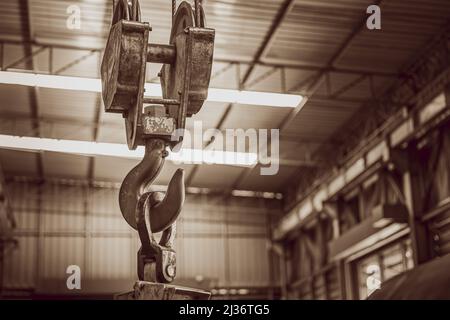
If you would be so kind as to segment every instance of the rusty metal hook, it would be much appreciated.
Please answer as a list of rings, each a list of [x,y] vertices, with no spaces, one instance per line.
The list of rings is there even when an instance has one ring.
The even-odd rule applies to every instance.
[[[175,236],[176,225],[175,221],[167,228],[163,231],[158,245],[154,237],[154,233],[150,230],[153,230],[152,226],[151,217],[154,214],[153,207],[159,201],[156,195],[161,194],[158,192],[147,192],[142,195],[137,204],[136,211],[137,230],[142,244],[142,253],[148,256],[153,256],[157,254],[156,245],[172,248]]]
[[[137,230],[137,223],[135,213],[138,201],[146,189],[154,180],[161,170],[164,163],[164,158],[169,154],[166,150],[166,141],[159,139],[146,139],[145,144],[145,155],[141,162],[130,171],[125,178],[121,186],[119,196],[119,203],[122,214],[129,225]],[[154,199],[152,206],[151,231],[156,233],[167,229],[177,218],[180,212],[185,198],[184,169],[177,169],[177,170],[169,183],[167,191],[163,199],[157,192],[154,196],[160,199]]]

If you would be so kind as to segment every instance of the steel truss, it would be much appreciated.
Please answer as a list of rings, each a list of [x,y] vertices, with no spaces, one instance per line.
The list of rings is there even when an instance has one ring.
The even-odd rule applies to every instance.
[[[344,127],[351,129],[340,132],[335,139],[343,143],[332,145],[325,145],[317,152],[317,157],[328,164],[318,169],[316,174],[304,178],[301,184],[292,185],[287,188],[293,190],[297,189],[295,199],[302,199],[327,180],[331,173],[360,157],[384,137],[383,133],[399,124],[401,120],[405,118],[405,114],[412,114],[420,107],[424,105],[446,89],[450,82],[450,25],[447,25],[440,34],[436,37],[418,54],[413,62],[404,68],[402,75],[396,82],[380,99],[368,102],[365,106],[366,112],[356,114]],[[335,155],[330,158],[330,154]]]

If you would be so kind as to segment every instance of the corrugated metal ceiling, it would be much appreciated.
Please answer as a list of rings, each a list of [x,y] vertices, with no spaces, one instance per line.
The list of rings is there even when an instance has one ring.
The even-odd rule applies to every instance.
[[[330,69],[312,97],[281,134],[287,138],[281,144],[281,153],[290,160],[300,160],[310,156],[319,145],[330,139],[337,130],[342,130],[349,118],[361,109],[365,102],[389,88],[397,72],[414,57],[421,48],[448,23],[450,15],[450,2],[444,0],[414,1],[401,0],[381,1],[382,29],[373,31],[358,27],[367,16],[366,9],[373,1],[365,0],[326,1],[322,0],[297,0],[291,5],[261,57],[261,61],[267,65],[257,65],[249,77],[245,88],[251,90],[280,92],[287,90],[303,93],[319,72],[326,72]],[[0,42],[15,40],[18,44],[4,43],[2,65],[6,66],[23,57],[26,51],[22,43],[27,15],[21,8],[21,3],[28,3],[31,42],[86,48],[104,48],[111,17],[111,1],[91,0],[78,1],[22,0],[0,1]],[[214,63],[211,86],[221,88],[239,88],[237,74],[241,80],[248,69],[248,63],[254,59],[284,1],[280,0],[204,0],[204,4],[208,25],[216,29],[215,59],[222,59]],[[42,137],[88,140],[94,139],[97,109],[101,100],[99,94],[47,89],[38,89],[36,93],[39,130]],[[301,165],[284,165],[278,177],[259,177],[257,167],[240,182],[239,177],[246,171],[242,168],[201,167],[192,179],[193,186],[227,189],[239,181],[238,189],[281,190]],[[0,133],[19,135],[34,135],[28,88],[0,84]],[[288,109],[234,105],[220,128],[278,128],[289,113]],[[53,71],[60,70],[63,75],[98,77],[100,52],[59,48],[53,50]],[[167,43],[170,26],[170,1],[160,0],[141,1],[143,19],[153,26],[150,42]],[[88,175],[87,157],[50,154],[42,156],[45,175],[65,175],[82,178]],[[1,150],[0,161],[7,172],[15,174],[38,174],[33,153]],[[136,161],[99,158],[95,160],[94,179],[120,180]],[[97,141],[125,143],[122,118],[101,112]],[[192,129],[194,120],[202,120],[204,129],[216,127],[228,108],[227,104],[207,102],[197,117],[188,120],[187,127]],[[75,4],[81,8],[82,19],[81,30],[71,30],[66,27],[67,7]],[[48,72],[50,50],[42,50],[31,61],[35,71]],[[146,79],[154,81],[160,66],[151,65]],[[30,65],[24,62],[13,68],[26,69]],[[287,66],[283,70],[270,65],[275,63]],[[242,61],[242,64],[230,64],[222,60]],[[338,59],[328,64],[341,48]],[[358,30],[346,46],[346,42],[354,31]],[[40,46],[32,45],[31,51],[39,50]]]

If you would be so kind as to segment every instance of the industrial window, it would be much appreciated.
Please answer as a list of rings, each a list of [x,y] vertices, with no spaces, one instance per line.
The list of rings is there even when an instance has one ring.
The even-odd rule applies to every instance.
[[[360,299],[364,299],[380,287],[381,283],[388,280],[401,273],[413,267],[411,244],[410,240],[406,239],[396,243],[363,258],[356,263],[358,295]]]

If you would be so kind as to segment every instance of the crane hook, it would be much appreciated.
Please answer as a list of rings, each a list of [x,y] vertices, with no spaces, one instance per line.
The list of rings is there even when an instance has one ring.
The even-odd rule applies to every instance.
[[[158,175],[162,168],[165,158],[168,154],[165,141],[161,139],[153,138],[145,140],[145,155],[141,162],[130,171],[125,178],[121,186],[119,194],[119,203],[122,214],[125,219],[130,226],[137,230],[137,223],[135,213],[137,204],[140,198]],[[151,231],[155,233],[163,231],[169,227],[177,218],[180,212],[185,199],[184,170],[178,168],[170,181],[166,192],[164,198],[154,202],[152,208],[151,227]]]

